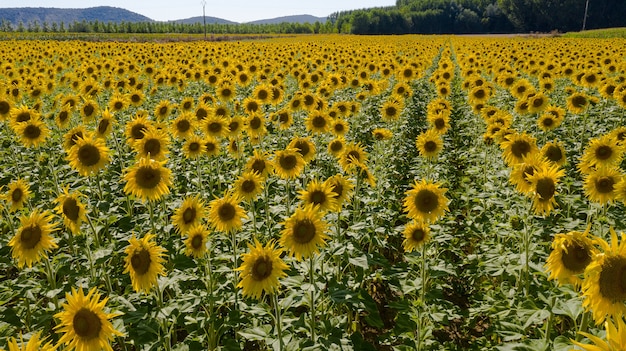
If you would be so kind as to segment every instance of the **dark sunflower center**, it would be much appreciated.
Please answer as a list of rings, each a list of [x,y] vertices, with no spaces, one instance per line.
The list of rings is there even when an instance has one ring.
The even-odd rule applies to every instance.
[[[216,150],[216,144],[212,143],[213,142],[209,142],[205,144],[206,150],[206,151],[210,153]]]
[[[256,184],[253,180],[247,179],[242,182],[241,187],[242,192],[250,194],[248,193],[250,193],[254,192],[256,188]]]
[[[69,219],[72,221],[76,221],[79,217],[80,208],[75,198],[68,198],[63,202],[62,207],[63,214]]]
[[[83,107],[83,111],[86,117],[87,116],[91,116],[95,111],[95,110],[94,106],[90,105],[87,105]]]
[[[196,142],[191,142],[189,145],[189,150],[192,152],[198,152],[200,149],[201,148],[200,143]]]
[[[149,141],[148,139],[144,145],[144,151],[148,154],[153,155],[151,156],[157,155],[160,153],[161,145],[160,141],[157,139],[150,139]]]
[[[113,106],[114,108],[114,110],[121,110],[123,107],[123,102],[119,101],[115,101]]]
[[[334,130],[339,133],[342,133],[345,129],[344,125],[340,123],[338,123],[334,125]]]
[[[623,302],[626,298],[626,257],[618,256],[613,256],[607,258],[601,268],[599,279],[599,290],[601,295],[612,302]]]
[[[293,227],[293,238],[296,243],[301,244],[306,244],[313,240],[316,234],[316,229],[315,225],[311,220],[307,219],[303,219],[296,222]]]
[[[555,124],[553,119],[551,117],[547,117],[542,120],[542,125],[546,127],[550,127],[554,125]]]
[[[442,118],[437,118],[436,120],[435,118],[434,124],[437,130],[438,129],[443,129],[445,126],[445,120]]]
[[[142,247],[140,251],[136,251],[131,258],[131,265],[136,274],[140,275],[144,275],[148,272],[151,265],[151,259],[149,251]]]
[[[305,95],[304,98],[304,104],[308,106],[310,106],[314,104],[315,102],[315,98],[311,95]]]
[[[137,184],[140,188],[147,189],[152,189],[156,187],[160,183],[161,179],[161,173],[159,169],[154,169],[150,167],[143,166],[138,169],[136,173],[135,179]]]
[[[486,92],[482,89],[479,89],[475,91],[473,95],[474,95],[475,98],[480,99],[484,98],[486,96]]]
[[[591,261],[592,257],[589,248],[577,241],[575,241],[566,246],[567,252],[563,251],[561,260],[564,267],[573,272],[577,274],[582,273]]]
[[[596,179],[595,183],[595,187],[598,192],[603,194],[610,193],[614,190],[614,186],[615,182],[613,178],[614,177],[605,176],[603,176]]]
[[[324,192],[319,190],[310,193],[309,198],[310,202],[316,205],[321,205],[325,203],[326,201],[326,196]]]
[[[536,168],[530,165],[525,165],[522,172],[522,176],[524,180],[525,181],[529,183],[529,178],[533,176]]]
[[[83,340],[91,340],[100,337],[100,333],[102,329],[102,322],[99,316],[88,308],[83,307],[79,311],[75,313],[72,323],[73,328],[75,333]]]
[[[326,119],[322,116],[318,116],[320,115],[313,117],[312,121],[312,125],[316,128],[324,128],[326,125]]]
[[[223,127],[221,123],[217,122],[213,122],[209,123],[207,128],[209,132],[216,134],[221,132],[222,128]]]
[[[417,210],[423,213],[429,213],[436,209],[439,205],[439,198],[437,194],[430,190],[426,189],[422,189],[415,195],[414,199],[414,203]]]
[[[411,236],[412,240],[413,240],[418,243],[423,241],[425,238],[425,231],[421,228],[416,228],[412,231]]]
[[[337,198],[341,197],[343,193],[343,188],[342,184],[338,183],[336,183],[332,185],[332,192],[335,193]]]
[[[609,159],[612,155],[613,154],[613,150],[610,146],[606,145],[602,145],[596,149],[595,154],[596,158],[600,160],[605,160]]]
[[[536,185],[536,189],[535,189],[537,193],[540,196],[541,200],[546,201],[550,199],[554,196],[556,190],[554,181],[550,178],[543,178],[538,180]]]
[[[266,164],[264,160],[259,159],[255,159],[251,166],[252,171],[259,173],[257,174],[262,174],[264,171],[266,167]]]
[[[191,207],[187,208],[183,211],[182,218],[185,224],[188,224],[193,222],[194,221],[195,221],[197,213],[195,208]]]
[[[131,95],[131,100],[133,103],[137,103],[141,101],[141,99],[140,95],[136,94],[132,94],[134,95]]]
[[[17,202],[21,201],[24,195],[23,190],[19,188],[15,188],[11,194],[11,198],[12,202]]]
[[[145,133],[146,127],[144,124],[135,124],[131,129],[131,134],[132,138],[137,139],[141,139],[143,138]]]
[[[221,96],[225,97],[226,98],[230,97],[232,95],[232,91],[230,89],[226,88],[221,91]]]
[[[16,122],[25,122],[31,119],[31,117],[30,112],[26,111],[18,114],[16,118]]]
[[[254,112],[259,110],[259,104],[253,101],[251,102],[249,102],[246,106],[248,111]]]
[[[227,222],[235,218],[236,213],[236,209],[235,208],[232,204],[228,203],[224,203],[219,207],[218,211],[218,215],[221,221],[223,222]]]
[[[360,153],[357,151],[351,151],[347,153],[347,159],[351,161],[352,160],[359,162],[360,160]]]
[[[38,225],[34,224],[23,229],[20,237],[21,247],[25,249],[32,249],[40,242],[42,235],[42,230]]]
[[[70,146],[71,146],[75,145],[78,140],[78,139],[83,137],[83,133],[80,131],[79,131],[75,133],[69,138],[69,142]]]
[[[343,145],[342,142],[338,141],[337,141],[330,143],[330,147],[331,151],[336,152],[338,152],[342,150],[343,149]]]
[[[100,160],[101,157],[99,149],[94,145],[90,144],[87,144],[80,147],[78,151],[78,158],[82,165],[87,166],[87,167],[96,165]]]
[[[0,115],[5,115],[9,113],[10,109],[10,104],[6,101],[0,101]]]
[[[37,126],[33,125],[29,125],[24,129],[23,134],[23,136],[29,139],[37,139],[41,134],[41,129]]]
[[[234,132],[238,130],[239,128],[239,122],[235,121],[232,121],[229,125],[228,127],[230,132]]]
[[[103,134],[106,132],[110,124],[109,120],[107,119],[102,119],[99,123],[97,129],[98,133]]]
[[[261,120],[257,115],[250,120],[249,125],[252,129],[259,129],[261,126]]]
[[[523,158],[524,156],[530,152],[531,147],[529,143],[527,141],[523,140],[517,140],[515,141],[514,141],[511,147],[511,151],[514,156],[519,159]]]
[[[69,115],[67,111],[61,111],[58,116],[58,118],[60,122],[65,122],[69,117]]]
[[[186,132],[190,129],[190,125],[189,121],[185,120],[181,120],[176,123],[176,127],[178,131],[182,133]]]
[[[532,102],[533,107],[535,107],[537,108],[542,106],[544,102],[543,98],[534,98]]]
[[[163,116],[168,114],[168,107],[166,106],[162,106],[159,110],[159,115]]]
[[[309,144],[305,141],[300,140],[295,143],[295,147],[302,156],[305,157],[310,153],[310,148]]]
[[[292,155],[286,155],[279,158],[279,164],[281,168],[288,171],[293,169],[295,168],[297,164],[297,160],[296,156]]]
[[[561,149],[556,146],[552,145],[546,149],[545,155],[547,159],[553,162],[557,162],[561,160],[563,156]]]
[[[397,113],[397,109],[395,107],[391,106],[385,109],[385,114],[388,116],[395,116]]]
[[[572,105],[577,108],[581,108],[586,106],[587,102],[587,99],[583,96],[582,96],[576,95],[578,96],[574,96],[571,101],[572,101]]]
[[[435,141],[429,140],[424,143],[424,148],[427,153],[435,152],[437,149],[437,144]]]
[[[260,90],[259,92],[258,90],[257,96],[260,100],[264,100],[268,98],[269,94],[268,91],[264,90]]]
[[[208,115],[208,111],[203,108],[199,108],[195,113],[197,120],[201,120],[205,119]]]
[[[270,257],[264,255],[256,259],[251,270],[252,278],[256,281],[261,281],[267,278],[271,275],[273,267],[272,261]]]
[[[197,234],[193,236],[191,240],[191,246],[196,250],[201,249],[203,245],[203,239],[202,235]]]
[[[289,115],[286,113],[281,113],[279,116],[279,122],[285,124],[283,123],[287,123],[289,120]]]

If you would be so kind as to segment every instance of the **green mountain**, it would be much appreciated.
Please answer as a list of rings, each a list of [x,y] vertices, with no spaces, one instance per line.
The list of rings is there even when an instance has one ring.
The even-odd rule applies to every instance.
[[[98,21],[103,23],[110,22],[152,22],[153,20],[137,13],[120,8],[104,6],[95,7],[80,9],[40,8],[32,8],[28,7],[20,8],[0,8],[0,22],[7,21],[16,26],[20,23],[25,25],[36,22],[40,24],[45,22],[49,24],[63,22],[67,24],[72,22],[91,21]]]
[[[193,24],[198,23],[202,24],[203,22],[203,17],[201,16],[198,16],[194,17],[171,21],[169,22],[172,22],[184,24]],[[209,24],[237,24],[239,23],[235,22],[215,17],[207,16],[206,17],[206,23]]]
[[[326,22],[326,17],[318,17],[310,15],[295,15],[291,16],[286,16],[269,19],[258,20],[249,22],[246,23],[253,24],[278,24],[286,22],[289,23],[309,23],[314,24],[312,23],[318,22],[322,23]]]

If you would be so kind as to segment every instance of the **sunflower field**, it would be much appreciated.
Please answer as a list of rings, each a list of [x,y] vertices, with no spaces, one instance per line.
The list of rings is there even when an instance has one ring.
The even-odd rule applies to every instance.
[[[0,350],[625,350],[626,346],[626,223],[624,219],[626,196],[626,39],[448,37],[444,36],[324,36],[319,35],[225,42],[151,42],[12,40],[0,41]]]

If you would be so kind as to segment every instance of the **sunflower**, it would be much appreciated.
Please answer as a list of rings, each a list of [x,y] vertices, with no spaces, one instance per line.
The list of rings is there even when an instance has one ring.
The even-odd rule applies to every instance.
[[[331,121],[330,123],[329,119],[325,115],[318,111],[314,111],[309,114],[305,121],[306,130],[314,134],[319,134],[327,132],[329,130]]]
[[[274,95],[273,90],[271,85],[265,84],[259,84],[253,89],[252,96],[259,101],[263,103],[268,103],[273,99]]]
[[[534,92],[534,89],[531,83],[527,79],[523,78],[521,79],[517,79],[511,86],[509,90],[512,96],[519,100],[519,99],[523,99],[529,94]]]
[[[83,176],[89,176],[98,172],[106,166],[110,159],[109,154],[109,150],[103,139],[93,137],[85,138],[79,137],[76,141],[75,145],[69,149],[67,157],[71,167],[75,169]]]
[[[582,288],[583,302],[583,307],[587,310],[591,310],[596,324],[600,324],[610,317],[614,320],[621,319],[626,313],[626,276],[624,273],[626,270],[626,244],[623,233],[620,234],[620,239],[618,244],[618,237],[615,231],[611,227],[611,245],[599,238],[597,242],[600,244],[603,253],[595,256],[592,261],[585,270]]]
[[[399,100],[394,99],[390,99],[383,104],[380,111],[382,120],[388,122],[395,121],[399,119],[401,112],[405,105]]]
[[[272,239],[265,247],[255,239],[255,245],[248,244],[249,252],[242,255],[242,264],[238,268],[240,281],[236,287],[241,288],[244,296],[260,299],[263,294],[273,294],[278,291],[280,284],[279,279],[287,276],[286,270],[289,268],[280,257],[283,251],[281,248],[275,248],[275,243]]]
[[[40,114],[35,110],[23,105],[11,108],[10,114],[9,124],[13,130],[18,124],[32,120],[40,119]]]
[[[52,223],[53,217],[48,211],[42,211],[36,209],[28,216],[20,216],[20,222],[21,224],[13,238],[9,241],[12,257],[17,260],[18,267],[21,268],[25,265],[30,268],[33,264],[38,262],[44,257],[46,257],[46,253],[52,249],[58,247],[49,234],[56,230],[56,224]]]
[[[538,92],[533,95],[529,100],[529,112],[532,113],[538,113],[544,110],[548,105],[549,104],[548,97],[546,96],[542,93]]]
[[[84,101],[79,110],[82,117],[84,123],[88,123],[94,120],[96,116],[100,113],[100,108],[98,104],[95,100],[89,99],[85,101]]]
[[[584,93],[576,92],[572,94],[567,98],[567,108],[571,113],[579,114],[585,111],[590,102],[589,96]]]
[[[298,177],[303,170],[306,163],[298,149],[292,148],[287,148],[283,150],[279,150],[275,152],[273,161],[274,167],[274,171],[280,178],[285,179],[294,178]]]
[[[228,130],[227,136],[231,138],[237,138],[240,134],[244,128],[245,124],[244,120],[241,116],[237,115],[230,118],[227,128]],[[262,135],[266,134],[266,131],[264,123],[264,117],[259,117],[260,121],[262,124],[263,131]]]
[[[450,119],[449,114],[442,112],[434,114],[427,114],[427,120],[430,125],[432,130],[436,131],[439,134],[445,134],[449,130],[450,126]]]
[[[350,180],[341,174],[335,174],[327,179],[323,184],[330,186],[332,196],[336,199],[337,203],[336,210],[340,210],[341,206],[345,201],[351,197],[354,189],[354,186]]]
[[[72,110],[67,107],[61,107],[59,111],[54,115],[54,120],[56,124],[59,128],[64,129],[70,124],[72,115]]]
[[[129,106],[130,102],[128,98],[124,95],[119,93],[114,93],[110,98],[109,100],[108,107],[111,111],[116,112],[122,111],[124,110]]]
[[[83,351],[102,350],[113,351],[110,343],[115,336],[123,336],[124,334],[115,329],[111,323],[110,319],[123,314],[118,312],[114,313],[107,313],[103,310],[109,298],[100,299],[100,295],[94,286],[85,297],[82,287],[77,290],[72,287],[72,293],[66,293],[66,302],[62,306],[64,310],[54,315],[55,318],[59,319],[59,324],[55,327],[55,331],[63,333],[57,344],[65,344],[69,350],[79,350]]]
[[[586,332],[579,332],[579,333],[592,341],[596,345],[583,344],[575,340],[571,340],[572,343],[587,351],[609,351],[626,350],[626,324],[623,317],[621,316],[616,319],[615,325],[610,319],[605,320],[606,342],[598,337]]]
[[[233,193],[227,192],[223,197],[212,200],[209,205],[209,222],[212,228],[218,231],[227,233],[241,228],[242,224],[242,219],[247,218],[244,209],[239,204],[240,199]]]
[[[109,112],[108,107],[102,114],[100,119],[97,124],[95,132],[95,136],[103,139],[107,137],[112,131],[114,126],[117,122],[110,111]]]
[[[206,152],[207,156],[211,157],[215,157],[219,155],[221,151],[220,144],[215,138],[210,137],[206,137],[202,140],[204,140],[204,145]]]
[[[611,168],[619,166],[623,157],[625,148],[617,143],[616,139],[611,134],[607,134],[598,138],[595,138],[590,141],[581,158],[581,163],[578,167],[584,172],[585,172],[593,168]]]
[[[587,267],[592,261],[593,257],[597,254],[597,250],[594,245],[594,239],[589,237],[590,225],[584,233],[575,231],[570,232],[566,234],[557,234],[552,241],[552,250],[545,264],[546,271],[550,272],[548,280],[556,279],[560,285],[568,284],[572,284],[579,288],[583,281],[581,277]]]
[[[491,89],[489,89],[489,87],[482,85],[484,86],[476,86],[471,89],[468,94],[470,104],[483,103],[485,103],[490,99],[491,95]]]
[[[218,87],[216,90],[216,94],[218,98],[222,101],[229,101],[233,99],[235,97],[236,93],[235,87],[230,83],[226,81],[221,81],[223,82],[220,82]]]
[[[293,123],[293,118],[291,113],[287,110],[280,110],[273,114],[272,120],[278,122],[279,128],[281,130],[285,130],[289,128]]]
[[[268,158],[268,153],[257,150],[253,150],[253,154],[247,161],[245,165],[246,171],[255,173],[259,175],[262,179],[266,179],[273,171],[273,164]]]
[[[139,158],[145,157],[159,161],[167,159],[169,139],[168,135],[164,132],[156,128],[151,128],[144,133],[144,137],[135,141],[133,146],[138,155]]]
[[[314,159],[316,154],[316,148],[314,143],[307,137],[294,137],[290,142],[287,148],[296,149],[302,157],[305,163],[308,163]]]
[[[229,122],[225,117],[216,115],[210,115],[205,118],[202,122],[202,129],[205,134],[212,137],[217,138],[225,137],[228,133],[228,126]]]
[[[524,161],[524,159],[538,152],[538,149],[535,138],[525,133],[513,133],[508,136],[508,138],[501,143],[501,147],[503,150],[503,155],[505,162],[509,165],[513,165]]]
[[[187,238],[185,241],[185,255],[190,256],[197,258],[204,256],[207,251],[207,244],[209,232],[204,226],[198,224],[194,224],[187,232]]]
[[[332,155],[337,158],[339,158],[343,152],[345,148],[346,144],[345,140],[343,138],[339,137],[334,139],[329,142],[327,149],[328,153]]]
[[[12,212],[22,209],[27,201],[31,194],[29,184],[25,180],[21,178],[11,183],[8,186],[8,191],[5,198],[9,206],[9,211]]]
[[[26,344],[23,340],[20,335],[20,343],[13,337],[7,340],[7,344],[9,351],[54,351],[57,347],[52,345],[50,342],[45,342],[45,340],[41,338],[41,332],[37,332],[31,336],[31,337]]]
[[[536,215],[548,215],[554,207],[556,203],[554,197],[556,194],[556,186],[558,183],[559,179],[565,175],[565,171],[561,169],[556,165],[549,165],[551,166],[546,166],[539,170],[528,176],[528,180],[533,184],[533,200],[532,207]]]
[[[18,124],[14,126],[15,133],[19,136],[21,143],[27,147],[37,147],[43,143],[49,134],[49,130],[45,123],[39,119],[33,119]]]
[[[384,128],[375,128],[372,132],[372,137],[373,135],[374,139],[379,141],[384,140],[388,140],[392,138],[393,137],[393,133],[388,129]]]
[[[406,192],[406,196],[404,202],[404,206],[409,218],[427,223],[435,222],[439,218],[448,210],[448,200],[444,195],[447,189],[440,187],[440,184],[427,182],[426,180],[418,181],[416,180],[412,188]]]
[[[563,121],[564,117],[564,113],[557,109],[563,109],[556,107],[549,107],[544,110],[537,120],[537,124],[540,129],[544,131],[548,131],[553,130],[559,127]]]
[[[246,126],[247,124],[246,132],[250,138],[256,138],[261,137],[267,134],[267,130],[265,124],[265,117],[262,115],[253,113],[248,115],[246,119]]]
[[[435,159],[443,148],[443,142],[438,132],[434,129],[428,129],[427,131],[420,134],[416,139],[416,146],[422,157],[429,159]]]
[[[3,121],[9,118],[12,107],[12,100],[7,96],[1,92],[0,93],[0,121]]]
[[[533,184],[530,180],[530,177],[540,170],[547,166],[546,162],[539,154],[535,154],[535,156],[528,157],[522,162],[513,165],[510,175],[510,182],[516,186],[516,190],[521,193],[527,195],[532,195],[534,190]]]
[[[546,160],[550,162],[559,166],[562,166],[567,163],[566,152],[564,147],[562,143],[557,141],[553,141],[547,143],[541,148],[540,153]]]
[[[347,172],[352,171],[356,167],[360,165],[365,165],[367,161],[368,156],[363,147],[360,143],[352,143],[345,145],[341,153],[339,158],[339,162],[342,168]]]
[[[132,145],[136,141],[144,137],[147,130],[154,127],[152,122],[148,120],[145,116],[138,114],[125,124],[125,135],[129,144]]]
[[[124,252],[126,253],[124,273],[129,273],[133,289],[137,292],[143,291],[146,293],[150,292],[151,287],[157,284],[157,279],[159,275],[166,276],[165,269],[163,265],[165,261],[164,257],[165,249],[156,244],[153,234],[148,233],[141,239],[135,238],[134,233],[129,241],[129,243]]]
[[[195,159],[199,158],[202,154],[206,153],[206,146],[204,141],[202,137],[195,135],[191,135],[184,143],[182,149],[185,158],[190,159]]]
[[[169,188],[172,184],[171,176],[171,172],[168,168],[164,167],[165,161],[156,161],[149,158],[140,158],[132,167],[127,170],[124,176],[126,183],[124,187],[124,192],[138,197],[142,200],[160,200],[165,194],[169,193]]]
[[[264,178],[255,171],[247,171],[240,176],[233,184],[234,191],[236,196],[244,201],[251,201],[255,199],[263,190],[264,186],[263,182]]]
[[[80,233],[80,228],[81,224],[86,218],[86,214],[85,205],[80,200],[80,194],[76,193],[70,193],[67,185],[64,189],[62,194],[57,197],[56,202],[58,204],[55,210],[63,219],[64,225],[70,230],[72,234],[76,235]]]
[[[333,134],[337,137],[341,137],[346,135],[350,129],[350,125],[345,119],[341,118],[336,118],[330,122],[330,129],[332,133]]]
[[[411,252],[423,245],[430,240],[430,228],[428,224],[420,221],[415,221],[405,226],[403,233],[404,237],[403,246],[405,252]]]
[[[327,223],[322,220],[323,214],[316,206],[310,204],[303,207],[299,207],[283,224],[284,228],[281,233],[280,243],[282,247],[286,248],[290,256],[294,256],[298,261],[305,259],[319,252],[320,247],[326,246],[325,240],[329,238],[326,234],[327,228]]]
[[[320,212],[324,213],[327,211],[334,211],[338,209],[337,194],[333,192],[333,187],[330,183],[324,182],[323,183],[316,180],[312,180],[307,183],[306,189],[300,190],[300,199],[305,206],[309,204],[317,207]]]
[[[165,99],[160,101],[159,101],[155,107],[153,112],[155,117],[160,121],[166,120],[165,119],[169,116],[173,109],[173,105],[169,100]]]
[[[626,147],[626,126],[621,126],[623,127],[618,127],[616,128],[610,133],[612,137],[616,140],[618,145],[620,145],[624,147]]]
[[[205,209],[204,204],[200,198],[197,196],[190,196],[185,198],[180,206],[174,212],[172,216],[172,222],[177,231],[182,235],[188,232],[193,226],[200,225],[205,215]]]
[[[176,138],[181,139],[187,138],[194,134],[196,127],[196,119],[192,113],[187,111],[184,111],[170,123],[170,131],[172,135]]]
[[[585,194],[590,201],[603,205],[607,203],[613,203],[613,201],[617,200],[619,196],[618,190],[622,181],[623,183],[623,174],[616,168],[603,167],[592,171],[586,175],[583,186]]]

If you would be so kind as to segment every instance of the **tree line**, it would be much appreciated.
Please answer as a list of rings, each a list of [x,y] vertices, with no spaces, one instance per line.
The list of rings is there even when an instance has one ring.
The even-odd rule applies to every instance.
[[[196,34],[206,33],[219,34],[271,34],[340,33],[363,34],[411,34],[511,33],[516,32],[562,32],[611,27],[626,27],[626,0],[397,0],[395,6],[372,8],[338,12],[329,15],[326,22],[304,23],[254,24],[181,23],[173,22],[128,22],[74,21],[70,23],[58,22],[51,23],[39,22],[13,24],[5,20],[0,21],[0,31],[35,32],[110,33],[173,33]]]

